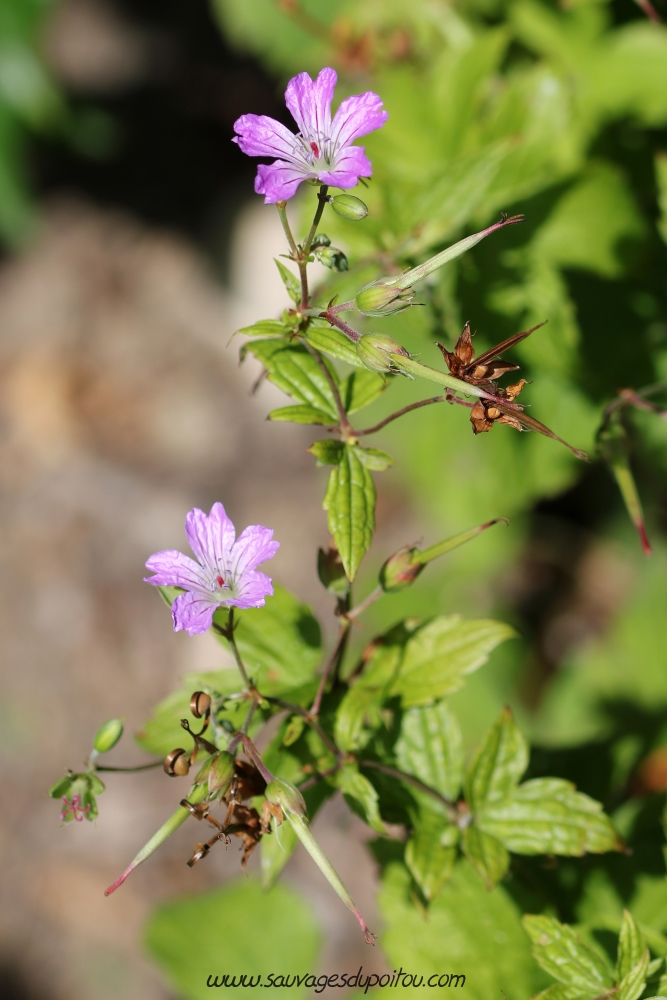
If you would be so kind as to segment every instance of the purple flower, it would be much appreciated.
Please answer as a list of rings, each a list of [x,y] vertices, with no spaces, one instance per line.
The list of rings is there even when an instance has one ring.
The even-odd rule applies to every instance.
[[[227,516],[222,503],[214,503],[209,515],[196,508],[189,512],[186,518],[186,536],[198,562],[175,550],[162,551],[150,557],[145,566],[156,575],[144,579],[153,585],[181,587],[186,591],[175,599],[171,609],[175,631],[186,630],[191,635],[204,633],[211,625],[214,611],[218,606],[246,608],[265,606],[265,596],[273,594],[271,579],[255,569],[259,564],[273,557],[280,543],[272,540],[273,530],[259,525],[248,526],[237,539],[234,525]]]
[[[286,103],[300,130],[296,136],[274,118],[249,114],[239,118],[233,126],[238,135],[233,139],[247,155],[278,157],[271,165],[259,165],[255,183],[256,192],[265,196],[265,204],[292,198],[301,182],[307,179],[315,179],[324,184],[346,189],[356,186],[359,178],[372,176],[372,167],[362,148],[350,145],[354,140],[382,126],[388,118],[388,113],[382,109],[382,101],[375,93],[369,92],[343,99],[332,121],[331,104],[338,75],[332,68],[323,68],[314,82],[305,71],[288,82],[285,95]]]

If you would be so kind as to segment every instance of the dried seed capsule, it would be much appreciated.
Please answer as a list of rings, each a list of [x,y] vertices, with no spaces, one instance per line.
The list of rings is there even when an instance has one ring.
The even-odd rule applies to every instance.
[[[206,715],[210,712],[211,703],[211,699],[210,695],[202,691],[197,691],[192,694],[190,705],[190,712],[198,719]]]
[[[183,776],[188,773],[190,767],[189,756],[183,748],[176,748],[168,754],[164,761],[163,767],[166,774],[170,776]]]

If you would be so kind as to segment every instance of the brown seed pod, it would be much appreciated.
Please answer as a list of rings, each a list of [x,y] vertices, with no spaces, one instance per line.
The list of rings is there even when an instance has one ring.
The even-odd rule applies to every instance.
[[[210,714],[211,700],[210,695],[202,691],[197,691],[192,694],[190,705],[190,712],[198,719]]]
[[[176,748],[168,754],[164,761],[163,766],[165,773],[170,776],[183,776],[188,774],[190,766],[189,756],[183,748]]]

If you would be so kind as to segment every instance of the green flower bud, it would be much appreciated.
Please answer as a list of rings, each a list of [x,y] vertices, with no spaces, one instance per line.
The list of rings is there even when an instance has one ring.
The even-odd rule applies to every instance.
[[[406,546],[398,551],[387,560],[380,570],[379,579],[382,589],[386,592],[397,592],[411,585],[424,568],[425,564],[413,562],[413,556],[419,550],[410,546]]]
[[[391,315],[407,309],[410,305],[414,296],[414,292],[411,287],[405,288],[397,287],[400,276],[395,278],[385,277],[380,279],[365,286],[360,290],[355,299],[356,308],[363,314],[372,317],[381,317]]]
[[[314,255],[316,259],[326,267],[340,272],[347,271],[349,266],[346,255],[340,250],[334,247],[328,246],[314,247]]]
[[[399,343],[387,335],[373,333],[362,336],[357,343],[357,352],[360,359],[366,367],[375,372],[394,372],[398,370],[388,355],[395,354],[410,357]]]
[[[315,249],[319,247],[328,247],[331,242],[330,238],[324,233],[318,233],[314,238],[311,244],[311,249]]]
[[[209,795],[213,798],[220,798],[225,795],[229,788],[234,775],[235,765],[235,759],[231,754],[225,751],[222,751],[213,757],[208,772],[208,785]]]
[[[331,205],[336,214],[350,221],[359,221],[368,216],[369,210],[363,201],[357,197],[349,194],[342,194],[331,198]]]
[[[290,818],[297,817],[302,818],[306,816],[307,810],[303,797],[296,786],[281,778],[275,778],[266,786],[265,797],[270,803],[280,806],[285,814]]]
[[[94,738],[93,745],[95,751],[100,754],[110,751],[117,743],[120,739],[123,733],[123,719],[111,719],[103,724],[98,730]]]

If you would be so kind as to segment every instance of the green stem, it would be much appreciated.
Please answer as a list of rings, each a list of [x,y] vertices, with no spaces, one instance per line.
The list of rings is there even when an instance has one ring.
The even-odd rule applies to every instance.
[[[320,710],[322,698],[324,694],[329,678],[338,668],[339,663],[344,651],[351,624],[348,616],[346,614],[346,619],[342,622],[336,644],[322,674],[316,695],[309,713],[308,714],[310,718],[317,719]]]
[[[362,602],[346,614],[346,618],[349,620],[354,620],[383,595],[384,591],[382,587],[379,584]]]
[[[161,766],[163,763],[163,759],[146,764],[132,767],[117,767],[96,765],[94,768],[95,771],[114,772],[136,772],[155,768]]]
[[[341,434],[344,438],[349,436],[352,432],[352,427],[349,422],[346,410],[344,405],[337,385],[325,361],[319,352],[308,343],[307,339],[303,338],[302,342],[322,371],[328,383],[332,393],[339,416],[339,425]]]
[[[213,627],[216,632],[224,637],[228,642],[232,651],[235,661],[245,685],[250,691],[254,691],[255,689],[248,676],[237,646],[235,641],[234,632],[234,610],[232,606],[228,610],[228,619],[227,626],[223,628],[213,621]]]
[[[369,428],[355,431],[355,436],[359,437],[376,433],[393,421],[406,414],[419,408],[436,403],[447,401],[447,394],[438,396],[422,400],[406,406],[385,418],[377,424]]]
[[[142,863],[184,823],[191,815],[190,811],[182,805],[162,826],[138,853],[123,874],[109,887],[105,891],[105,896],[112,894],[126,879],[132,871]],[[206,782],[198,786],[193,785],[190,790],[187,799],[193,805],[203,802],[206,798],[208,793],[208,786]]]
[[[322,217],[323,211],[327,201],[328,185],[321,185],[318,195],[318,206],[309,232],[303,247],[303,254],[306,258],[308,256],[320,222]],[[307,302],[302,304],[305,309],[307,306]]]
[[[291,253],[295,260],[297,260],[299,252],[287,217],[285,201],[277,201],[276,206],[289,246]]]
[[[357,759],[357,763],[360,768],[368,768],[377,770],[410,785],[437,800],[445,807],[450,821],[455,824],[458,823],[459,815],[454,804],[448,799],[436,790],[412,776],[390,766],[374,761]]]

